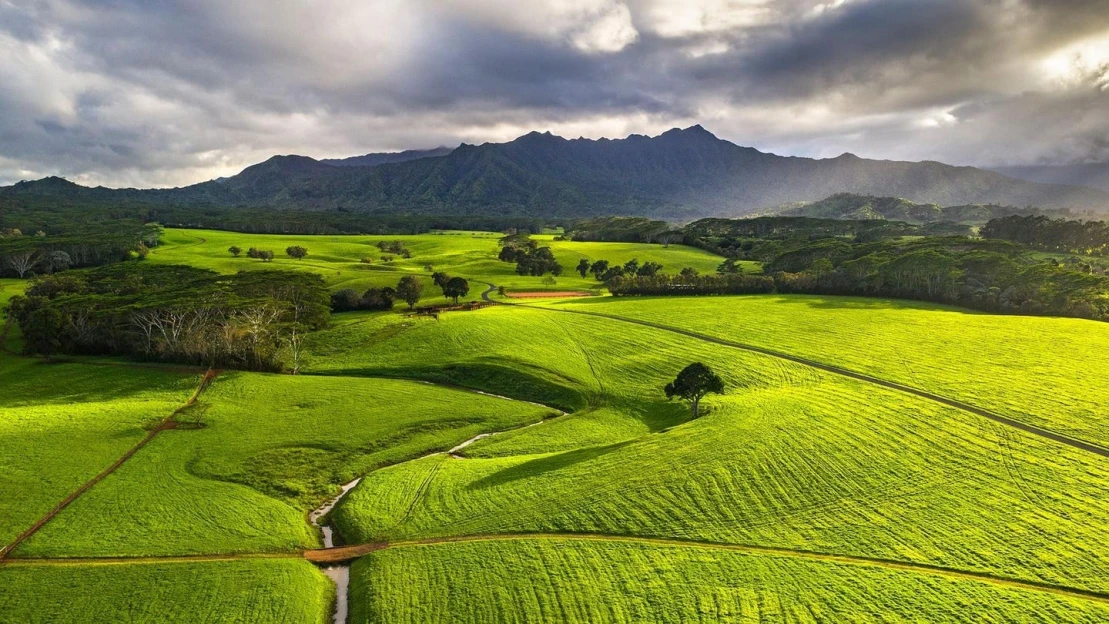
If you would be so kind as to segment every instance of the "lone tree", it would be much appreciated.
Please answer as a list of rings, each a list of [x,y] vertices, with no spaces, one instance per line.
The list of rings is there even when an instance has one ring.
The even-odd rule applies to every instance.
[[[409,275],[401,278],[398,283],[396,290],[397,296],[406,302],[411,310],[420,299],[422,294],[423,285],[417,277]]]
[[[228,252],[232,254],[235,257],[239,257],[242,251],[241,247],[236,246],[233,246],[229,247]]]
[[[290,257],[296,259],[301,259],[308,255],[308,251],[306,247],[296,245],[285,248],[286,254]]]
[[[591,264],[588,259],[582,258],[579,262],[576,268],[582,278],[586,277],[590,270]]]
[[[444,297],[451,297],[456,305],[460,297],[466,296],[469,291],[469,285],[467,280],[461,277],[452,277],[442,287]]]
[[[678,374],[674,381],[666,385],[664,389],[667,398],[679,397],[692,403],[693,418],[699,417],[699,401],[708,393],[722,393],[724,388],[722,379],[703,363],[698,362],[689,365]]]

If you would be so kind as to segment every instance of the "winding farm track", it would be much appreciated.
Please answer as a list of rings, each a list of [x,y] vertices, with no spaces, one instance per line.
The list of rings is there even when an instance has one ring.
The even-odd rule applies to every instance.
[[[595,312],[539,307],[531,305],[492,300],[488,295],[496,289],[491,284],[489,289],[481,294],[484,300],[506,305],[524,307],[539,310],[589,316],[624,322],[673,333],[715,344],[777,358],[804,365],[834,374],[916,396],[977,415],[1007,426],[1059,443],[1104,457],[1109,458],[1109,448],[1069,436],[995,413],[979,407],[920,389],[843,368],[794,355],[748,344],[728,340],[692,331],[648,321]]]
[[[115,471],[140,450],[148,444],[161,432],[172,427],[174,418],[184,410],[195,404],[201,394],[215,377],[223,371],[208,369],[202,378],[197,388],[185,404],[161,420],[158,425],[149,431],[145,437],[133,446],[112,464],[85,483],[63,500],[25,531],[15,538],[12,542],[0,549],[0,561],[4,560],[22,543],[33,535],[76,499]]]

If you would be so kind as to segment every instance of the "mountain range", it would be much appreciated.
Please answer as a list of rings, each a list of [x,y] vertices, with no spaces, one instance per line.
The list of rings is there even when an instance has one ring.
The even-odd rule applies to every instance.
[[[830,160],[779,156],[722,140],[698,125],[683,129],[673,129],[655,137],[632,135],[624,139],[568,139],[535,131],[508,142],[362,156],[350,159],[320,160],[298,155],[275,156],[228,178],[172,189],[116,189],[83,187],[55,177],[0,188],[0,196],[36,195],[105,201],[132,201],[179,205],[211,205],[342,211],[367,214],[487,215],[491,214],[566,217],[637,215],[677,220],[706,216],[742,216],[774,206],[818,200],[839,193],[902,197],[924,204],[950,205],[993,204],[1109,213],[1109,191],[1079,186],[1035,183],[972,167],[958,167],[930,161],[914,162],[867,160],[847,153]]]
[[[1102,190],[1109,191],[1109,163],[1087,163],[1083,164],[1045,166],[1019,166],[994,168],[993,170],[1010,177],[1041,183],[1085,186]]]

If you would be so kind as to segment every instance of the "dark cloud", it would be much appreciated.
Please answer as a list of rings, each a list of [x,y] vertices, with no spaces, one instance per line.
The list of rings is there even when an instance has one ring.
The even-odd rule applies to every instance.
[[[172,185],[225,175],[277,152],[328,156],[510,138],[534,128],[594,136],[650,133],[698,121],[727,139],[775,151],[822,156],[851,151],[867,156],[1000,164],[1109,160],[1109,0],[552,0],[527,4],[508,0],[376,0],[370,2],[266,0],[149,2],[140,0],[0,0],[0,183],[50,174],[115,185]]]

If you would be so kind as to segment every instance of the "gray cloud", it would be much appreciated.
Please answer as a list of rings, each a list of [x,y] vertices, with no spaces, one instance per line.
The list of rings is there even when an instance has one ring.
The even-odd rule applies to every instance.
[[[940,160],[984,165],[1109,160],[1109,0],[552,0],[527,4],[505,0],[374,0],[370,2],[268,0],[147,2],[139,0],[0,0],[0,184],[57,173],[88,184],[173,186],[226,175],[276,153],[301,153],[321,157],[509,138],[532,129],[595,137],[658,132],[674,125],[701,122],[723,138],[773,151],[823,157],[849,150],[870,157]]]

